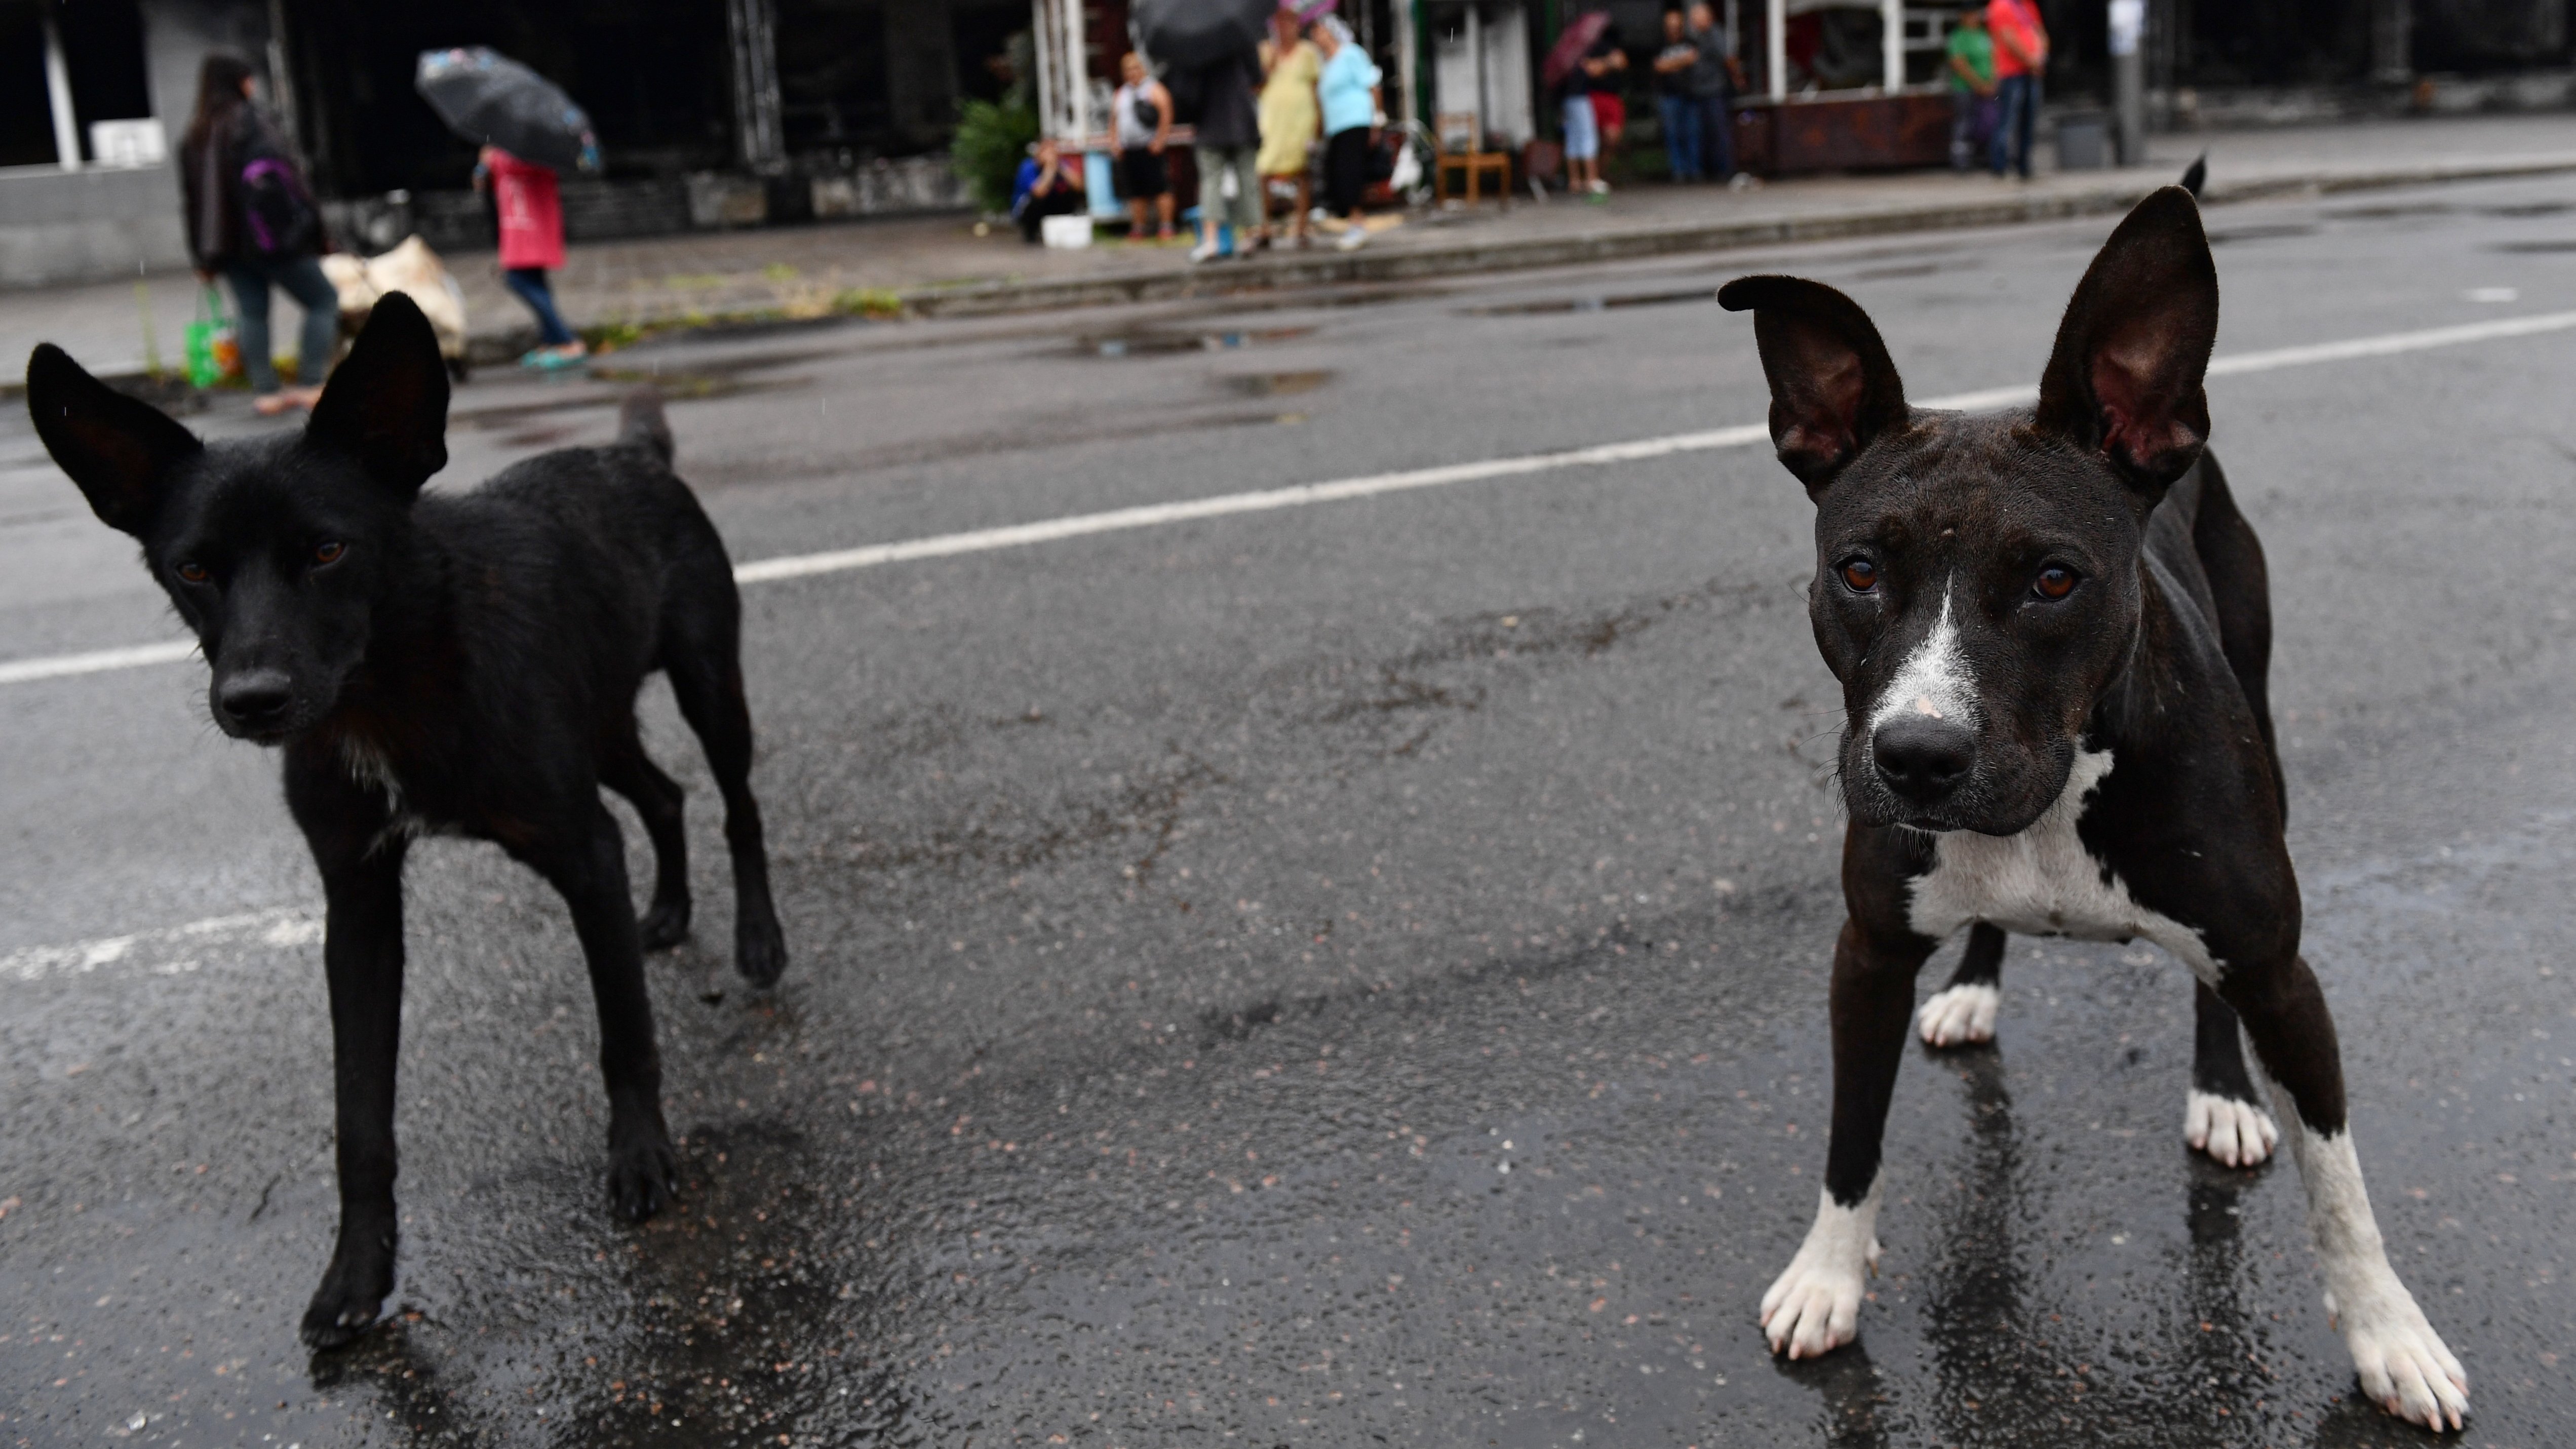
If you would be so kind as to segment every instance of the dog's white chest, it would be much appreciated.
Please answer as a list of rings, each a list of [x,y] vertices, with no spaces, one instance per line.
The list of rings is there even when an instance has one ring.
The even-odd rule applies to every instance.
[[[379,850],[396,838],[418,839],[439,832],[434,825],[411,808],[390,760],[371,743],[353,737],[343,742],[342,757],[353,779],[384,794],[389,816],[376,838],[374,849]]]
[[[2089,795],[2110,772],[2114,759],[2109,751],[2079,751],[2063,792],[2042,817],[2016,836],[1995,837],[1964,831],[1947,832],[1936,838],[1934,869],[1913,882],[1908,918],[1915,931],[1939,941],[1980,920],[2012,932],[2101,940],[2148,939],[2175,955],[2205,980],[2216,981],[2216,967],[2196,931],[2137,903],[2124,883],[2085,848],[2075,828]]]

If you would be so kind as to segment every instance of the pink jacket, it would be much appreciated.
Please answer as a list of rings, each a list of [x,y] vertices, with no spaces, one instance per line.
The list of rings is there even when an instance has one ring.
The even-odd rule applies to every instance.
[[[494,147],[489,168],[499,216],[499,261],[504,269],[537,268],[560,269],[564,261],[563,225],[557,178],[553,169],[525,161]]]

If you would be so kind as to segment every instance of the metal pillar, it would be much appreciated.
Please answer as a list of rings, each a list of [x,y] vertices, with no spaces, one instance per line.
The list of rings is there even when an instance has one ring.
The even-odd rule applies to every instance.
[[[1904,0],[1881,0],[1883,88],[1890,95],[1900,92],[1905,82],[1904,41]]]
[[[2145,59],[2141,36],[2146,22],[2146,0],[2109,0],[2108,25],[2108,47],[2112,60],[2118,165],[2128,167],[2146,163]]]
[[[1419,0],[1395,0],[1394,22],[1397,30],[1398,73],[1402,80],[1402,98],[1401,119],[1407,126],[1418,125],[1422,119],[1419,92],[1420,88]]]
[[[727,15],[732,64],[734,114],[738,158],[754,172],[770,173],[782,168],[785,161],[780,94],[776,62],[775,18],[772,0],[727,0]]]
[[[81,146],[66,57],[58,26],[48,6],[42,21],[45,75],[50,102],[51,119],[60,168],[68,173],[82,170]]]
[[[1090,132],[1090,80],[1085,57],[1082,0],[1034,0],[1032,38],[1038,66],[1040,134],[1078,145]]]
[[[1786,0],[1765,0],[1765,88],[1770,100],[1777,102],[1785,100],[1787,95],[1785,33],[1787,21]]]
[[[2407,84],[2414,78],[2411,51],[2413,5],[2410,0],[2374,0],[2371,6],[2373,79],[2388,84]]]

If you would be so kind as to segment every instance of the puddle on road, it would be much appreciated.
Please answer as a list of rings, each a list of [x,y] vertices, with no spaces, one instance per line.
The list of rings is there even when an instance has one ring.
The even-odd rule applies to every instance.
[[[1240,350],[1257,345],[1279,343],[1306,337],[1316,331],[1311,325],[1279,328],[1194,332],[1143,330],[1121,334],[1077,336],[1074,349],[1079,356],[1104,358],[1123,358]]]
[[[1216,379],[1220,386],[1244,395],[1257,397],[1299,394],[1317,390],[1332,380],[1337,374],[1334,369],[1311,370],[1222,376]]]
[[[2313,235],[2318,229],[2314,224],[2294,223],[2248,225],[2230,229],[2207,232],[2208,244],[2215,246],[2238,242],[2292,238]]]
[[[2406,219],[2415,217],[2452,214],[2457,209],[2449,203],[2435,202],[2388,204],[2354,207],[2328,211],[2322,214],[2330,220],[2374,221]]]
[[[1694,288],[1689,290],[1551,299],[1499,304],[1462,309],[1461,316],[1502,316],[1586,313],[1635,307],[1715,301],[1716,289]]]

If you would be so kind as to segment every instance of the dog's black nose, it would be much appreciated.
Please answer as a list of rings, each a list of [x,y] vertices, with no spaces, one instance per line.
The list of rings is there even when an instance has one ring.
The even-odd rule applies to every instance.
[[[225,717],[243,728],[255,730],[276,725],[284,719],[292,702],[291,682],[283,670],[261,669],[241,672],[224,680],[216,689],[216,704]]]
[[[1976,738],[1972,729],[1950,721],[1919,714],[1899,716],[1876,729],[1872,739],[1873,760],[1882,779],[1897,793],[1919,804],[1934,804],[1952,794],[1967,777],[1975,764]]]

